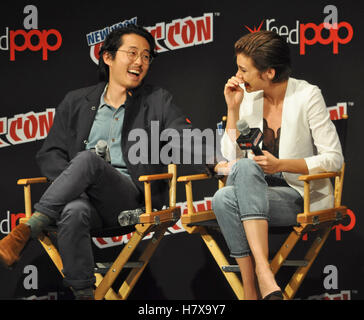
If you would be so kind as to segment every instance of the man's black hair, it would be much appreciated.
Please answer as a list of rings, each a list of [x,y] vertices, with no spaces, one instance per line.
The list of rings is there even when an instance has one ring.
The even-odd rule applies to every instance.
[[[126,34],[136,34],[143,37],[148,41],[150,48],[150,53],[153,58],[156,56],[155,45],[155,41],[153,37],[144,27],[133,24],[126,25],[128,26],[115,29],[108,34],[100,50],[99,55],[99,65],[98,69],[99,73],[99,77],[101,81],[109,81],[109,66],[104,63],[103,56],[103,52],[108,52],[114,60],[117,51],[122,44],[122,36]]]

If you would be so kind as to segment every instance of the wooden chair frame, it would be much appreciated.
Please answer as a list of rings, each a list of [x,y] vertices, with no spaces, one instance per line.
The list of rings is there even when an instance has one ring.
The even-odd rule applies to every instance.
[[[283,265],[291,266],[297,268],[293,275],[283,290],[284,300],[293,299],[313,263],[326,241],[331,230],[334,225],[340,223],[347,215],[347,207],[341,204],[344,177],[345,165],[344,163],[341,170],[337,172],[329,172],[310,175],[303,175],[299,177],[299,180],[304,182],[304,212],[297,215],[297,226],[292,227],[293,229],[278,251],[275,255],[270,263],[271,268],[275,276]],[[213,210],[208,210],[200,212],[195,212],[193,204],[193,198],[192,181],[205,180],[210,178],[205,174],[199,174],[179,177],[176,181],[185,183],[186,198],[187,204],[187,214],[182,215],[181,220],[183,226],[189,234],[199,233],[206,245],[232,289],[239,300],[244,300],[244,291],[241,279],[236,273],[240,273],[237,265],[230,265],[230,264],[214,238],[209,232],[208,228],[209,222],[216,219]],[[310,182],[315,180],[333,178],[335,182],[334,195],[335,199],[333,208],[317,211],[310,211]],[[313,231],[319,231],[315,239],[308,250],[303,260],[288,261],[287,258],[303,235]],[[223,188],[226,179],[219,179],[219,188]]]
[[[96,282],[95,299],[100,300],[104,299],[109,300],[123,300],[127,299],[158,246],[168,227],[172,226],[180,219],[180,208],[176,206],[176,189],[177,169],[175,164],[168,165],[168,173],[140,176],[138,180],[144,182],[145,200],[146,211],[139,218],[139,223],[135,225],[135,231],[129,241],[125,245],[105,275],[95,271]],[[169,180],[169,206],[166,210],[153,211],[152,207],[151,190],[151,182],[157,180]],[[31,185],[33,184],[49,182],[46,177],[23,179],[18,180],[18,185],[22,185],[24,189],[25,209],[25,218],[21,219],[22,224],[32,216]],[[37,238],[63,277],[63,267],[61,257],[56,247],[52,242],[49,236],[45,234]],[[155,232],[143,250],[139,258],[137,263],[129,263],[129,259],[144,237],[151,232]],[[122,270],[122,269],[131,265],[131,270],[117,292],[113,290],[112,286]]]

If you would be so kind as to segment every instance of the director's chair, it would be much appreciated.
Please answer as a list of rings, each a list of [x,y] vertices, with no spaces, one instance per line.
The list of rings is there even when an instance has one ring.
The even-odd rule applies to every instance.
[[[168,173],[164,173],[151,175],[146,175],[139,177],[139,181],[144,182],[145,204],[145,212],[139,216],[139,221],[136,225],[115,228],[92,232],[91,237],[112,236],[117,236],[134,231],[130,239],[125,245],[113,263],[104,265],[110,265],[110,268],[99,268],[95,267],[96,289],[94,294],[96,300],[123,300],[127,299],[158,246],[168,227],[172,226],[180,219],[180,208],[176,206],[176,189],[177,169],[175,164],[168,165]],[[153,211],[152,207],[151,190],[151,182],[157,180],[169,180],[169,205],[167,209],[158,211]],[[52,236],[56,232],[56,228],[48,228],[38,239],[41,244],[55,265],[63,277],[63,269],[62,260]],[[18,185],[22,185],[24,189],[25,207],[25,218],[21,219],[22,223],[26,222],[32,214],[31,189],[31,184],[44,183],[48,182],[46,177],[23,179],[18,180]],[[152,237],[142,251],[137,262],[129,262],[129,259],[143,239],[151,232],[155,232]],[[123,268],[131,268],[126,278],[119,288],[118,292],[115,292],[112,287]]]
[[[288,266],[296,268],[291,278],[282,290],[285,300],[293,299],[296,293],[319,253],[326,241],[333,226],[342,222],[347,216],[347,207],[341,204],[345,166],[345,162],[339,172],[329,172],[310,175],[303,175],[298,178],[304,182],[304,212],[297,215],[297,225],[289,227],[271,227],[270,232],[276,233],[289,232],[288,236],[272,259],[270,265],[275,276],[282,266]],[[196,181],[210,179],[206,174],[198,174],[196,175],[180,176],[176,181],[185,183],[186,198],[187,204],[187,214],[183,214],[181,218],[181,223],[188,233],[193,234],[199,233],[202,238],[236,296],[240,300],[244,300],[244,291],[242,282],[236,273],[240,273],[238,265],[231,265],[219,245],[217,240],[214,236],[212,231],[218,229],[218,225],[213,210],[207,210],[198,212],[194,211],[192,182]],[[325,210],[315,211],[310,211],[310,182],[321,179],[326,179],[329,178],[334,179],[334,194],[335,198],[333,207]],[[302,260],[288,260],[287,258],[305,234],[317,235],[311,243]],[[333,121],[337,128],[340,121],[340,129],[339,136],[343,146],[345,140],[347,115],[343,115],[343,119]],[[225,176],[218,181],[218,188],[224,187],[226,178]]]

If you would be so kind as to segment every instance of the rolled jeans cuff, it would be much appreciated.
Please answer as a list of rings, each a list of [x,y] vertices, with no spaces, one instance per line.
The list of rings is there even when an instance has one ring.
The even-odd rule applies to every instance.
[[[54,211],[46,207],[45,207],[38,203],[37,202],[34,206],[35,211],[36,211],[45,215],[51,218],[52,219],[57,220],[59,216],[59,212]]]
[[[254,220],[267,220],[269,223],[270,217],[265,214],[259,214],[256,213],[252,214],[245,214],[241,216],[241,221]]]
[[[246,251],[248,252],[241,253],[241,254],[230,252],[230,257],[233,258],[243,258],[247,257],[251,255],[251,251]]]

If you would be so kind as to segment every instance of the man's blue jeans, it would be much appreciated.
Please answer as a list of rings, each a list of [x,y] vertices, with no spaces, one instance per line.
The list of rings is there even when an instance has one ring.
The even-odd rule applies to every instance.
[[[296,219],[297,214],[303,211],[303,200],[300,194],[294,189],[288,186],[269,186],[266,180],[266,176],[260,167],[251,159],[243,158],[234,164],[228,177],[226,186],[216,192],[212,201],[212,206],[220,228],[230,250],[230,255],[235,258],[244,257],[250,255],[250,249],[243,226],[242,221],[252,219],[267,219],[270,226],[288,226],[297,224]],[[281,178],[284,185],[285,184],[283,178]]]

